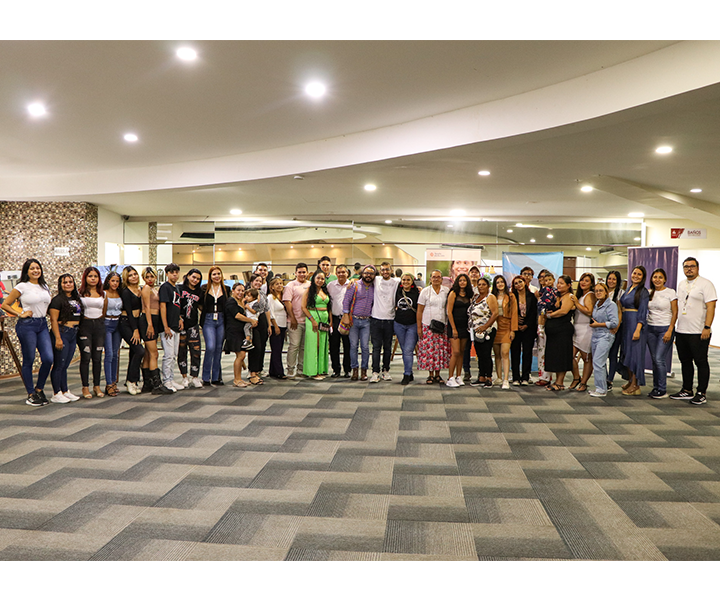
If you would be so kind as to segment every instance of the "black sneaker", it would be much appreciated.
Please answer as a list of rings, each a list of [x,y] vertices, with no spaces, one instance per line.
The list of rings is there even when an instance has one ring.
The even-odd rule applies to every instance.
[[[351,379],[351,374],[349,372],[345,372],[343,376],[343,378],[349,379],[350,377]]]
[[[609,381],[605,383],[607,384],[607,391],[612,390],[613,386],[613,383]]]
[[[219,379],[220,380],[212,381],[211,384],[217,386],[224,386],[224,384],[223,380]]]
[[[690,404],[697,405],[702,405],[707,403],[706,397],[705,394],[699,393],[699,392],[695,394],[695,395],[689,402]]]
[[[653,388],[648,394],[648,397],[652,398],[658,392],[657,388]]]
[[[412,373],[409,375],[411,383],[413,380],[414,382],[414,376]]]
[[[471,380],[471,375],[470,371],[466,371],[464,372],[463,381],[466,382],[470,382]]]
[[[493,385],[492,379],[488,377],[484,383],[484,387],[489,388],[491,388]]]
[[[45,394],[43,390],[36,390],[35,393],[40,399],[43,403],[43,405],[46,405],[50,403]]]
[[[404,375],[402,381],[401,380],[401,385],[408,385],[412,380],[412,375]]]
[[[687,391],[683,389],[677,393],[670,396],[670,399],[677,400],[689,400],[694,397],[694,395],[691,391]]]
[[[207,381],[203,381],[202,384],[205,387],[211,387],[211,382]]]
[[[331,378],[340,378],[341,375],[340,372],[333,372],[333,375],[332,373]]]
[[[27,396],[26,403],[28,405],[38,407],[43,406],[48,403],[42,400],[39,396],[37,392]]]
[[[667,393],[663,391],[653,390],[649,396],[650,398],[655,399],[661,399],[668,398],[668,394]]]

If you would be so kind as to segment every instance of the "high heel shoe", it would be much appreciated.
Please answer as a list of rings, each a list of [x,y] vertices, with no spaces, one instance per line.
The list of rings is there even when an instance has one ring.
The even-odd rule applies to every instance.
[[[101,398],[103,398],[105,395],[101,390],[100,386],[94,386],[93,390],[96,397]]]

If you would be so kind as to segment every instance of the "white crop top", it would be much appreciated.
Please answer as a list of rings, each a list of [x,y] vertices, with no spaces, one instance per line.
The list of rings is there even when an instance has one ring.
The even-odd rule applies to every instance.
[[[87,319],[96,319],[102,317],[105,298],[103,297],[82,297],[81,300],[84,307],[84,317]]]
[[[20,303],[23,309],[32,311],[32,318],[41,318],[47,316],[47,310],[51,300],[49,290],[38,284],[33,284],[29,282],[21,282],[14,287],[20,292]]]

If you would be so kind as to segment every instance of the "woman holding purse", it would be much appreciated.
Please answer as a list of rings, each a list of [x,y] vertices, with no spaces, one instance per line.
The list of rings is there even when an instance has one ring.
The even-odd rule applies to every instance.
[[[303,369],[303,374],[316,380],[323,380],[328,373],[329,365],[329,335],[332,316],[332,302],[325,281],[325,273],[319,269],[311,277],[310,286],[303,296],[302,303],[302,310],[306,318]]]

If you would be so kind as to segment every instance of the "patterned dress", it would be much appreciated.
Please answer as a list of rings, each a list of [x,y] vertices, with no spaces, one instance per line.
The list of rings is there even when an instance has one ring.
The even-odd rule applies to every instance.
[[[538,333],[537,347],[538,369],[538,375],[540,380],[547,381],[551,380],[551,375],[545,369],[545,360],[546,338],[544,331]],[[555,288],[549,287],[542,287],[538,302],[538,316],[544,315],[549,307],[554,307],[557,296],[557,292]]]

